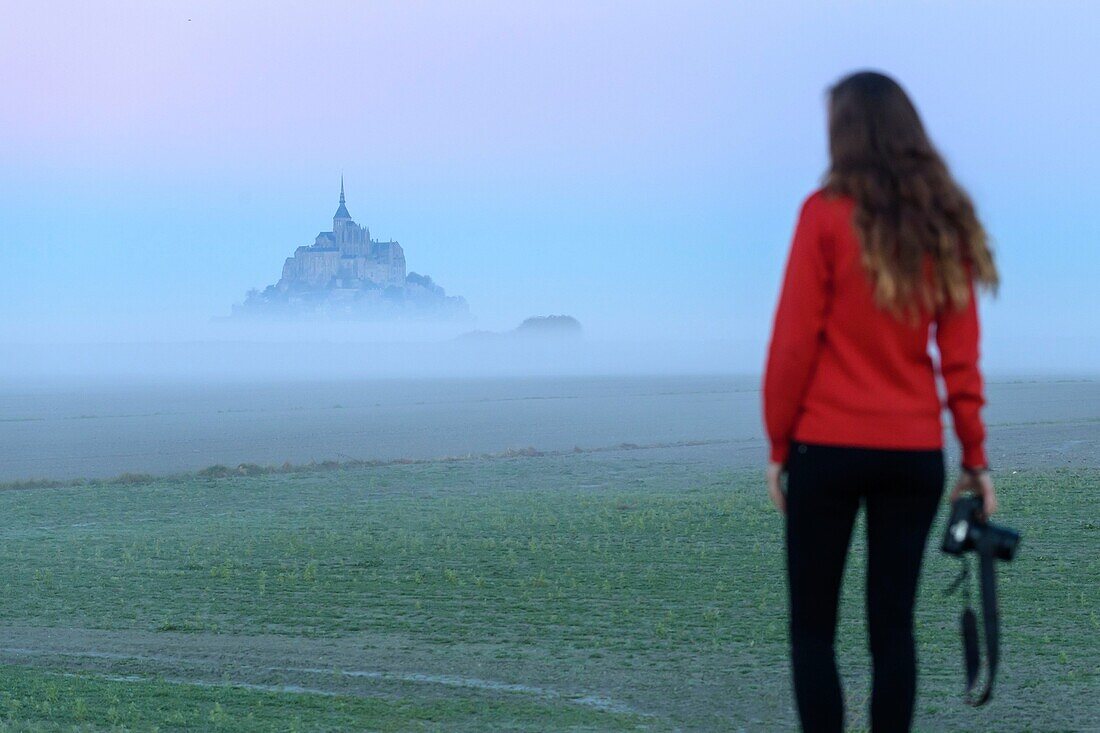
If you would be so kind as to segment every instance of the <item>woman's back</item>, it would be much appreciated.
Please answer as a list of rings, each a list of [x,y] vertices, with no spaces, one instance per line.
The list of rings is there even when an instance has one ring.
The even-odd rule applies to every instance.
[[[978,320],[973,294],[963,310],[921,308],[914,319],[900,318],[876,304],[874,286],[863,263],[859,234],[853,222],[856,205],[852,198],[817,190],[803,204],[788,261],[783,293],[777,310],[764,387],[767,425],[773,444],[773,460],[784,463],[789,439],[833,445],[894,449],[932,449],[942,447],[941,405],[936,386],[935,369],[928,347],[930,326],[936,325],[948,395],[967,465],[984,465],[983,429],[977,413],[983,403],[981,377],[978,368]]]

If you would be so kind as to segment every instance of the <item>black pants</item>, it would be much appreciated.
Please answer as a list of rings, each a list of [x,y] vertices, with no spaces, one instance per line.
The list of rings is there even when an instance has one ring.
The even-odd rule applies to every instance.
[[[843,697],[834,654],[839,592],[852,530],[861,501],[865,504],[867,517],[867,614],[873,670],[871,722],[874,733],[910,731],[916,688],[916,660],[913,629],[913,608],[924,549],[944,488],[944,458],[941,450],[884,450],[797,443],[792,444],[787,479],[787,556],[794,693],[804,732],[842,732],[844,723]]]

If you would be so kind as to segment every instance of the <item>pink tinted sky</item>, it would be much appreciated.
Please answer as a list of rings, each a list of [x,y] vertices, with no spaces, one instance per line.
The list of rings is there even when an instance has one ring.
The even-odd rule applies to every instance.
[[[23,161],[39,156],[118,165],[217,165],[229,158],[278,168],[365,151],[387,165],[503,162],[516,153],[551,155],[562,152],[604,155],[605,146],[652,145],[701,132],[716,133],[730,121],[714,118],[712,107],[698,105],[697,90],[756,73],[739,65],[735,51],[767,28],[777,14],[712,6],[703,25],[698,14],[670,12],[668,6],[612,3],[164,3],[39,3],[8,9],[0,60],[7,72],[3,123],[19,142]],[[740,120],[747,127],[764,122],[754,115]]]

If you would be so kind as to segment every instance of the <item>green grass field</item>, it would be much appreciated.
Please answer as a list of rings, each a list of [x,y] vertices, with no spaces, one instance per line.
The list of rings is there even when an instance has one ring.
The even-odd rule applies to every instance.
[[[787,668],[781,520],[768,505],[756,473],[733,472],[698,459],[688,448],[443,462],[238,477],[195,477],[0,491],[0,730],[653,730],[790,730],[794,725]],[[1001,681],[994,703],[978,712],[962,705],[957,599],[941,597],[959,566],[930,547],[918,615],[921,667],[918,729],[925,731],[1093,731],[1100,716],[1100,524],[1094,504],[1100,471],[1082,469],[999,475],[1003,520],[1025,533],[1020,557],[1001,572],[1004,636]],[[863,544],[858,533],[848,571],[839,642],[852,730],[865,730],[868,681],[862,601]]]

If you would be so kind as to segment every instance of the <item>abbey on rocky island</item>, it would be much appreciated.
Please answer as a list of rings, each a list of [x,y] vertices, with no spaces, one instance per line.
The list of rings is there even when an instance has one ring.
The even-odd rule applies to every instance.
[[[346,206],[343,178],[341,178],[339,205],[333,217],[333,230],[319,233],[312,245],[298,247],[284,263],[280,280],[262,291],[250,290],[243,304],[234,307],[234,316],[262,315],[361,318],[413,317],[422,318],[468,318],[468,306],[463,298],[450,296],[429,277],[407,272],[404,251],[398,242],[373,240],[367,227],[360,226],[351,217]]]

